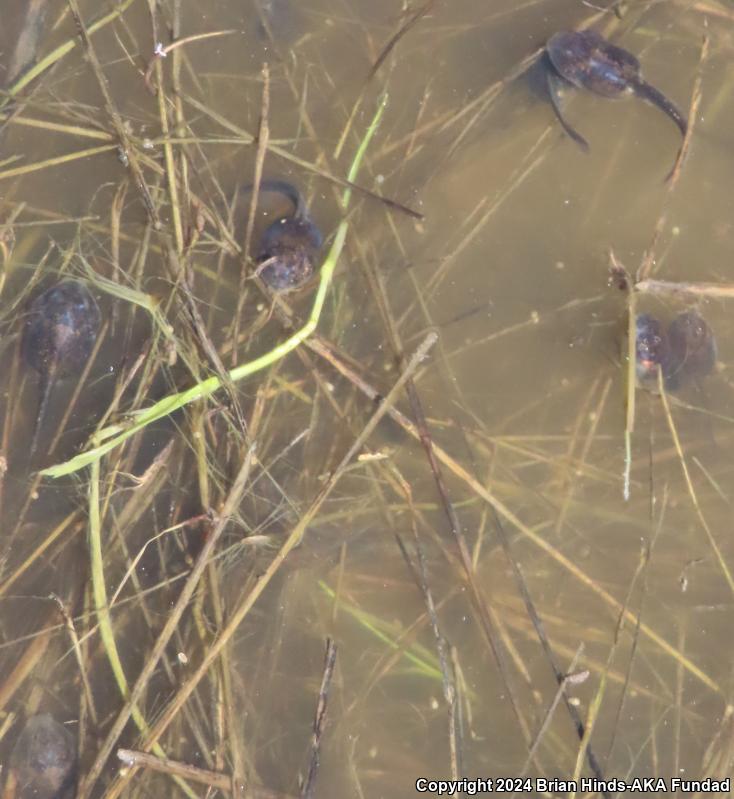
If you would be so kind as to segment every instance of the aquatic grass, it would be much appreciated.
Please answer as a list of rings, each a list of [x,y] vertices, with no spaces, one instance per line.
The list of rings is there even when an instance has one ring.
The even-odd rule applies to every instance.
[[[265,148],[267,152],[304,171],[323,178],[336,187],[349,188],[386,206],[416,219],[422,219],[424,215],[408,206],[376,192],[348,177],[341,176],[323,166],[317,161],[313,161],[300,157],[278,143],[278,139],[269,139]],[[257,144],[257,137],[235,124],[219,113],[194,97],[183,92],[182,100],[192,107],[220,125],[226,130],[234,134],[236,138],[226,137],[172,137],[160,140],[162,142],[169,141],[173,144],[202,143],[224,145],[232,144],[253,145]]]
[[[624,608],[616,598],[583,570],[574,560],[559,549],[549,540],[520,519],[500,498],[443,448],[434,442],[433,448],[437,459],[474,494],[495,509],[501,518],[548,556],[571,577],[601,599],[605,605],[616,612],[623,612],[627,621],[634,625],[639,623],[641,633],[716,694],[721,694],[723,689],[713,678],[648,624],[639,620],[634,612]],[[337,357],[323,342],[312,338],[305,345],[319,354],[369,398],[373,400],[379,396],[378,392],[353,369]],[[415,424],[406,416],[393,407],[389,412],[390,417],[416,441],[420,441],[420,434]]]
[[[6,98],[0,99],[0,108],[8,104],[8,98],[15,98],[27,86],[38,77],[48,70],[76,48],[79,44],[75,36],[61,44],[32,67],[17,78],[10,86],[5,88]],[[121,0],[114,9],[98,18],[87,26],[88,34],[93,34],[120,18],[136,0]]]
[[[695,489],[681,444],[677,429],[672,416],[663,380],[662,372],[658,368],[658,387],[665,416],[678,457],[683,474],[687,490],[691,499],[692,503],[721,572],[730,590],[734,593],[734,578],[726,562],[724,555],[704,514]]]
[[[618,279],[626,293],[627,304],[626,413],[624,435],[624,444],[625,450],[622,493],[625,501],[630,500],[630,476],[632,465],[632,441],[635,424],[636,398],[636,350],[637,284],[646,284],[660,266],[657,256],[657,248],[663,231],[668,221],[670,204],[680,179],[697,123],[699,109],[702,97],[702,75],[709,51],[709,37],[704,36],[701,46],[697,73],[692,92],[688,115],[689,123],[673,167],[666,180],[667,190],[662,208],[657,218],[650,242],[633,279],[624,267],[615,259],[614,254],[610,252],[612,274],[616,272]]]
[[[150,318],[154,329],[158,331],[162,336],[173,343],[177,342],[172,325],[168,322],[161,310],[161,303],[156,297],[119,282],[110,279],[96,271],[85,257],[79,255],[78,259],[87,278],[94,287],[108,295],[124,302],[142,308]]]
[[[402,657],[411,664],[415,673],[440,681],[443,677],[437,657],[424,647],[413,642],[406,648],[389,624],[377,616],[359,608],[341,598],[338,607],[354,618],[356,622],[378,640],[397,652],[401,653]],[[332,601],[337,599],[337,592],[323,580],[318,580],[318,586]]]
[[[103,563],[99,484],[101,479],[99,462],[92,465],[89,484],[88,527],[91,580],[94,605],[98,620],[100,636],[118,688],[123,698],[127,698],[130,694],[113,629],[111,624]],[[144,734],[148,732],[149,728],[144,716],[133,699],[131,715],[139,731]],[[174,780],[190,799],[196,799],[197,795],[180,777],[174,775]],[[166,754],[161,746],[157,745],[154,750],[157,756],[165,758]]]
[[[436,342],[437,335],[433,332],[428,334],[410,358],[404,370],[351,445],[282,544],[276,554],[250,590],[246,591],[213,642],[209,646],[199,666],[168,704],[142,748],[147,751],[153,747],[221,653],[296,545],[301,542],[306,531],[354,458],[366,443],[380,421],[391,408],[404,387]],[[134,772],[132,771],[118,779],[108,793],[108,799],[114,799],[121,794]],[[118,724],[123,726],[130,712],[127,707],[118,718]],[[115,738],[110,734],[104,746],[109,753]],[[373,120],[381,116],[384,105],[384,98]],[[99,755],[96,764],[98,774],[104,760]],[[88,777],[85,786],[89,786],[93,780]],[[86,793],[80,791],[80,799],[84,799]],[[143,683],[139,681],[138,685],[142,691]]]
[[[17,659],[12,668],[2,675],[3,679],[0,685],[0,712],[4,712],[9,702],[27,680],[44,661],[47,656],[53,634],[57,628],[50,624],[58,617],[58,610],[51,602],[50,610],[46,615],[40,630],[31,636],[28,645]]]
[[[137,704],[158,662],[195,590],[212,553],[240,500],[250,473],[255,448],[251,448],[249,455],[244,461],[222,510],[219,520],[201,551],[195,566],[189,575],[163,630],[158,637],[154,648],[133,689],[129,689],[110,622],[102,554],[102,541],[99,511],[99,491],[100,469],[99,460],[91,466],[89,503],[89,527],[92,580],[95,607],[99,620],[101,637],[120,691],[127,703],[97,754],[95,762],[86,773],[78,789],[78,797],[85,796],[98,777],[115,741],[130,715],[142,734],[149,735],[150,731],[146,721]],[[197,795],[180,776],[174,774],[173,779],[187,795],[195,799]],[[159,757],[166,758],[166,753],[157,742],[150,748]]]
[[[103,141],[114,141],[114,137],[110,133],[92,128],[53,122],[48,120],[32,118],[19,115],[11,116],[0,114],[0,122],[4,119],[9,121],[16,125],[43,130],[47,132],[62,133],[79,138],[88,138]],[[6,162],[0,162],[0,165],[5,165]]]
[[[8,169],[4,169],[0,170],[0,181],[49,169],[53,167],[87,159],[100,154],[108,153],[118,150],[118,144],[108,144],[84,149],[25,165]]]
[[[308,502],[331,478],[347,437],[350,443],[358,433],[364,408],[373,410],[396,375],[390,357],[385,355],[390,329],[353,297],[360,297],[360,276],[370,268],[382,269],[390,292],[404,275],[413,286],[414,296],[399,290],[390,297],[401,342],[409,351],[426,331],[444,323],[436,308],[441,306],[453,315],[451,328],[441,327],[449,344],[445,353],[439,341],[432,363],[414,374],[431,416],[427,428],[442,444],[435,450],[446,470],[454,507],[460,514],[471,556],[472,569],[481,577],[480,589],[498,622],[498,638],[509,651],[509,676],[530,719],[532,753],[544,771],[548,763],[565,763],[572,770],[580,743],[569,733],[568,720],[555,714],[548,728],[539,726],[556,686],[538,682],[539,636],[509,577],[505,557],[495,536],[491,518],[496,499],[519,566],[527,574],[532,589],[542,591],[538,610],[556,656],[566,665],[582,640],[587,645],[579,668],[589,670],[592,690],[579,693],[581,717],[590,720],[589,702],[604,673],[608,682],[603,699],[594,709],[597,729],[589,742],[595,747],[611,723],[619,737],[615,758],[608,760],[612,769],[629,743],[627,713],[609,721],[617,689],[636,707],[642,698],[654,712],[650,735],[639,751],[630,752],[636,763],[645,745],[653,749],[651,758],[661,756],[670,740],[684,751],[688,738],[684,725],[707,730],[709,718],[687,701],[687,690],[711,699],[726,693],[720,670],[640,603],[636,607],[623,598],[630,560],[606,537],[606,525],[624,525],[624,534],[649,536],[652,522],[639,513],[649,475],[678,476],[676,446],[656,444],[654,467],[630,447],[631,504],[597,499],[619,485],[618,430],[608,423],[619,419],[605,329],[579,354],[590,367],[541,394],[519,399],[502,417],[462,392],[466,363],[480,364],[501,379],[501,372],[485,356],[483,344],[512,347],[517,335],[552,335],[591,317],[606,325],[605,313],[615,302],[592,287],[595,296],[574,300],[518,323],[518,317],[500,318],[499,324],[469,324],[466,338],[461,323],[471,314],[441,303],[441,288],[431,303],[411,231],[400,215],[365,214],[366,235],[357,235],[351,217],[344,251],[349,253],[350,271],[343,282],[331,283],[316,330],[291,351],[295,358],[264,366],[239,394],[247,411],[254,397],[245,397],[258,382],[252,415],[261,418],[252,435],[258,440],[257,470],[245,491],[221,552],[214,556],[157,669],[148,690],[163,684],[171,705],[165,707],[167,736],[159,741],[178,760],[174,764],[137,751],[122,764],[145,767],[137,776],[116,775],[110,759],[95,790],[135,798],[159,789],[162,780],[151,772],[194,776],[184,761],[195,748],[204,768],[197,773],[204,783],[226,788],[245,781],[254,794],[258,791],[258,731],[267,729],[253,692],[279,691],[281,678],[300,702],[316,689],[317,673],[299,667],[284,674],[285,656],[305,640],[306,648],[333,634],[310,560],[318,558],[318,577],[342,598],[350,595],[355,573],[370,576],[381,569],[349,535],[375,519],[381,529],[401,531],[414,520],[428,555],[425,585],[437,581],[439,624],[455,618],[452,611],[466,601],[466,581],[439,515],[444,503],[431,498],[425,459],[412,442],[420,439],[421,429],[391,405],[391,421],[365,444],[363,460],[346,467],[336,478],[343,488],[311,515],[300,531],[334,526],[334,539],[342,538],[336,566],[330,550],[322,557],[323,536],[301,537],[299,548],[282,560],[279,545],[290,540]],[[192,382],[187,373],[182,377],[166,356],[173,352],[204,376],[214,368],[188,320],[188,298],[199,304],[220,358],[239,352],[232,368],[259,355],[260,343],[282,322],[289,336],[313,307],[294,313],[278,304],[268,318],[267,301],[255,306],[256,316],[244,316],[238,337],[221,325],[222,308],[238,283],[227,274],[242,241],[234,241],[232,218],[218,210],[231,202],[226,177],[218,177],[222,160],[245,149],[247,168],[251,166],[257,136],[199,135],[214,119],[216,105],[207,94],[209,73],[194,75],[181,89],[170,70],[162,86],[169,127],[167,135],[152,139],[155,149],[133,137],[143,167],[156,185],[153,195],[166,226],[159,234],[141,225],[132,184],[122,176],[115,194],[116,210],[103,220],[63,218],[47,208],[29,208],[33,225],[45,220],[78,224],[78,238],[65,254],[74,273],[116,299],[111,323],[116,326],[115,351],[130,355],[99,387],[115,384],[97,417],[104,437],[90,448],[124,435],[141,417],[152,398]],[[204,541],[205,515],[221,507],[248,447],[226,393],[191,401],[181,414],[128,439],[97,462],[108,596],[120,596],[110,610],[110,622],[119,647],[123,631],[132,623],[139,649],[124,667],[137,680],[141,667],[149,669],[157,634]],[[420,128],[462,110],[451,98],[441,107],[429,85],[413,125],[395,125],[369,147],[382,153],[402,141],[393,168],[390,159],[373,161],[392,192],[423,191],[424,199],[452,166],[432,132],[459,141],[455,153],[481,132],[480,124],[493,105],[480,103],[441,130]],[[447,730],[446,711],[440,707],[439,733],[431,727],[437,720],[418,700],[412,708],[432,740],[445,750],[445,768],[461,773],[461,752],[486,751],[487,714],[494,712],[497,682],[491,668],[477,672],[485,643],[470,637],[480,622],[477,610],[467,604],[465,625],[447,630],[464,736]],[[425,613],[403,622],[412,605],[370,615],[370,594],[361,608],[378,633],[364,626],[367,635],[386,634],[385,653],[371,674],[344,657],[341,649],[337,673],[347,712],[338,717],[340,729],[358,719],[378,693],[374,685],[390,690],[391,674],[415,677],[415,686],[434,698],[435,680],[443,675],[422,673],[421,666],[407,663],[390,621],[397,614],[400,629],[428,633]],[[269,168],[294,166],[302,174],[319,174],[333,187],[345,182],[330,161],[332,142],[322,129],[312,142],[303,115],[312,109],[308,96],[320,78],[318,61],[273,63],[275,126],[284,94],[281,69],[288,70],[297,94],[298,136],[270,140]],[[20,530],[11,554],[11,576],[19,562],[26,565],[11,583],[19,593],[31,585],[45,562],[78,540],[79,514],[39,553],[21,550],[34,527]],[[79,613],[74,622],[79,627],[82,675],[88,675],[93,685],[107,678],[94,612]],[[473,229],[497,196],[494,193],[468,211],[456,229],[441,227],[440,220],[430,219],[436,231],[446,230],[453,240],[436,247],[435,261],[452,252]],[[355,739],[342,753],[346,778],[356,794],[375,792],[363,752]],[[610,617],[624,619],[623,658],[628,642],[640,647],[616,670],[604,670],[610,633]],[[708,516],[691,456],[706,453],[703,441],[681,439],[681,448],[706,517],[718,538],[716,516]],[[281,446],[284,424],[297,420],[296,442],[277,468],[265,469],[259,456],[273,463],[271,447]],[[722,297],[703,288],[683,295],[643,282],[635,286],[636,297],[656,293],[656,297]],[[476,232],[441,280],[458,278],[464,255],[472,256],[489,227]],[[522,180],[499,206],[509,215],[535,186]],[[81,701],[80,740],[93,741],[98,729],[87,724],[89,698]],[[170,181],[175,180],[182,238],[177,239],[170,211]],[[727,730],[724,720],[713,743],[715,768],[727,750]],[[620,554],[618,575],[598,568],[598,552]],[[408,485],[416,491],[416,502],[406,504],[394,472],[406,468]],[[227,641],[219,638],[242,601],[244,623]],[[23,405],[10,388],[12,414],[6,421],[6,439]],[[727,483],[708,459],[701,461],[726,498]],[[398,555],[391,541],[370,542],[381,558]],[[152,727],[158,709],[152,694],[140,703]],[[160,97],[141,112],[158,129]],[[186,286],[169,270],[169,251],[192,285]],[[242,652],[240,641],[263,636],[269,645]],[[160,65],[167,70],[179,55],[184,74],[189,65],[185,47]],[[339,139],[350,146],[354,122],[361,118],[356,109]],[[64,485],[35,483],[42,501]],[[312,609],[316,591],[316,622],[301,623],[304,605]],[[475,323],[489,309],[483,298],[473,300]],[[83,131],[89,110],[69,108]],[[415,581],[415,564],[407,566],[403,591]],[[165,284],[165,297],[147,293],[148,286]],[[347,100],[336,111],[344,119],[355,106]],[[248,283],[247,307],[254,306],[255,282]],[[289,156],[295,147],[303,157],[299,166]],[[428,648],[418,657],[439,664]],[[122,35],[133,37],[134,26],[121,25]],[[243,731],[240,708],[253,724]],[[171,5],[175,40],[178,4]],[[501,193],[508,187],[506,179],[490,188]],[[145,333],[143,352],[130,352]],[[576,696],[571,678],[561,690]],[[659,720],[683,727],[670,733]],[[590,612],[577,614],[566,598]],[[259,583],[275,552],[278,560]],[[366,347],[377,344],[379,351],[365,357]],[[164,146],[170,146],[172,159],[164,163]],[[364,319],[368,333],[351,327]],[[257,114],[254,94],[247,112]],[[214,375],[227,387],[228,373]],[[176,663],[176,653],[187,656],[188,663]],[[649,14],[649,2],[633,10]],[[148,543],[143,562],[140,536]],[[430,159],[426,177],[420,158]],[[625,252],[626,243],[620,235],[618,251]],[[637,421],[637,437],[647,426]],[[220,649],[209,659],[212,642]],[[463,681],[461,665],[471,670]],[[157,537],[162,531],[175,530],[170,536]]]
[[[250,256],[257,209],[266,153],[270,135],[269,123],[270,103],[270,72],[266,63],[262,71],[262,94],[260,116],[252,183],[252,189],[249,199],[249,208],[242,251],[242,266],[237,301],[232,327],[231,339],[233,343],[231,354],[232,367],[236,365],[238,353],[238,344],[240,336],[240,324],[247,294],[245,287],[245,283],[251,264]]]
[[[152,424],[191,403],[209,396],[222,387],[223,383],[219,377],[213,376],[196,384],[187,390],[170,395],[157,402],[151,407],[135,412],[135,421],[128,425],[116,425],[98,432],[98,440],[103,442],[65,462],[42,470],[41,475],[56,478],[73,473],[95,462],[129,438]],[[350,221],[345,218],[338,225],[332,245],[321,268],[318,286],[310,315],[306,323],[286,340],[258,358],[229,370],[228,378],[235,383],[276,363],[307,340],[317,327],[335,269],[344,244]],[[370,142],[376,131],[385,109],[388,97],[385,93],[380,101],[376,112],[357,150],[348,173],[348,179],[353,182]],[[347,210],[352,191],[349,187],[342,193],[342,209]]]
[[[102,639],[123,697],[129,694],[109,617],[102,565],[99,495],[100,465],[99,458],[94,458],[86,464],[92,466],[90,485],[90,525],[94,594]],[[344,219],[338,228],[333,246],[321,271],[321,277],[311,316],[305,326],[281,346],[255,361],[232,370],[229,376],[238,379],[274,363],[301,343],[315,328],[325,303],[327,290],[348,229],[348,220]],[[139,412],[132,430],[119,425],[108,426],[99,432],[95,439],[107,451],[153,421],[197,399],[209,395],[222,385],[217,377],[200,383],[192,389],[157,403],[152,414],[148,411]],[[169,339],[173,337],[172,329],[160,311],[157,302],[149,295],[114,282],[94,271],[86,259],[81,259],[87,278],[99,289],[127,303],[144,309],[151,317],[158,333]],[[384,111],[386,100],[383,96],[373,120],[357,151],[348,177],[353,179]],[[129,712],[142,732],[146,729],[145,720],[135,704],[135,688],[131,695]],[[86,776],[84,785],[92,784],[105,757],[104,749],[96,761],[96,765]],[[342,208],[346,210],[352,189],[347,188],[342,195]],[[147,677],[145,672],[135,686],[140,690],[147,684]],[[206,482],[207,467],[201,459],[200,451],[200,473]],[[149,669],[154,667],[156,661],[155,657],[147,661]],[[108,740],[115,741],[117,734],[114,730]],[[156,746],[157,755],[162,756],[163,750]],[[187,602],[182,597],[183,607]]]

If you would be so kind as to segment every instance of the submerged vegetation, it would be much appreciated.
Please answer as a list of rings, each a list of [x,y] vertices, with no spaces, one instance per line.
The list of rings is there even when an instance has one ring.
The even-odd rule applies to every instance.
[[[722,202],[729,151],[718,136],[730,117],[727,30],[734,18],[723,3],[634,1],[598,9],[584,3],[420,3],[405,11],[391,4],[206,3],[31,1],[14,22],[0,112],[0,290],[4,386],[0,468],[0,797],[237,796],[407,796],[419,780],[516,775],[579,781],[679,776],[717,780],[731,776],[734,747],[728,632],[734,614],[728,446],[732,421],[727,359],[731,223]],[[660,104],[680,129],[637,106],[566,95],[562,80],[586,88],[587,63],[560,64],[557,48],[569,39],[606,47],[626,67],[629,90]],[[593,150],[584,154],[563,133],[585,142],[568,123],[582,109]],[[683,115],[660,93],[689,101]]]

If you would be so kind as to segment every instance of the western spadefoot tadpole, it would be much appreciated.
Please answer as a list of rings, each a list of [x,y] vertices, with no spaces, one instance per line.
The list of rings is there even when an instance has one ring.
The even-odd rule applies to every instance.
[[[100,316],[96,302],[84,285],[68,279],[48,289],[36,297],[30,305],[23,332],[21,349],[24,362],[39,373],[40,398],[31,447],[31,458],[35,452],[39,434],[53,388],[59,378],[82,369],[89,358],[99,330]]]
[[[319,252],[323,244],[322,234],[311,218],[301,192],[289,182],[281,180],[263,180],[259,187],[259,192],[272,192],[285,196],[293,204],[293,211],[291,215],[281,217],[270,223],[261,236],[256,257],[257,268],[256,273],[270,289],[276,292],[285,292],[297,290],[309,280],[316,269]],[[252,191],[251,185],[245,191]]]
[[[684,137],[687,130],[687,120],[675,105],[658,90],[643,79],[639,60],[630,52],[610,43],[594,30],[579,31],[565,31],[557,33],[548,40],[546,47],[548,64],[547,77],[550,96],[556,115],[567,134],[584,149],[590,149],[587,140],[566,122],[561,109],[561,96],[564,85],[570,85],[591,91],[603,97],[612,98],[634,95],[650,102],[665,112],[675,123]]]

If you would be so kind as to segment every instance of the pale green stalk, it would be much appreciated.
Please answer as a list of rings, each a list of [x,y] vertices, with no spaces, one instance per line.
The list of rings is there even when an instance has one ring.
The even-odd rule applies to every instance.
[[[401,643],[394,638],[387,630],[388,625],[383,620],[348,603],[340,606],[373,635],[392,649],[397,651],[402,649],[403,657],[413,665],[420,674],[440,681],[443,676],[437,659],[422,647],[414,645],[410,648],[403,648]],[[332,599],[336,599],[336,593],[325,581],[319,580],[317,585]]]

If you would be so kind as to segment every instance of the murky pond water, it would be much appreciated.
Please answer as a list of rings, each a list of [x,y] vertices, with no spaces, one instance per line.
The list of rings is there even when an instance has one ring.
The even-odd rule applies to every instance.
[[[718,0],[615,3],[617,14],[575,0],[379,2],[143,3],[78,3],[92,49],[81,46],[73,17],[77,4],[49,4],[34,53],[39,75],[8,81],[0,142],[0,285],[3,377],[0,502],[0,778],[11,797],[20,731],[35,714],[48,714],[78,741],[78,796],[212,795],[245,784],[244,796],[402,797],[414,794],[417,778],[483,777],[726,778],[732,771],[731,695],[733,598],[731,308],[732,196],[731,8]],[[556,31],[590,27],[639,58],[644,78],[691,118],[682,161],[680,131],[659,109],[637,97],[613,100],[560,84],[562,117],[591,145],[587,154],[563,131],[551,104],[542,47]],[[102,311],[99,336],[87,362],[55,385],[35,456],[28,455],[41,386],[21,356],[21,333],[32,300],[64,278],[85,282]],[[694,308],[716,335],[716,366],[697,370],[681,355],[670,393],[638,389],[631,418],[624,336],[630,307],[659,319],[662,334]],[[298,290],[273,296],[263,284],[264,233],[293,213],[292,198],[264,192],[252,217],[248,206],[259,178],[292,183],[322,235],[324,269]],[[8,71],[32,4],[15,3],[0,32],[3,67]],[[345,180],[385,93],[388,102],[364,155],[347,208],[342,202]],[[99,446],[106,450],[58,478],[36,472]],[[425,361],[412,358],[433,331],[439,335]],[[327,639],[337,647],[333,675],[324,667]],[[316,333],[293,340],[311,317]],[[330,252],[339,256],[329,282]]]

